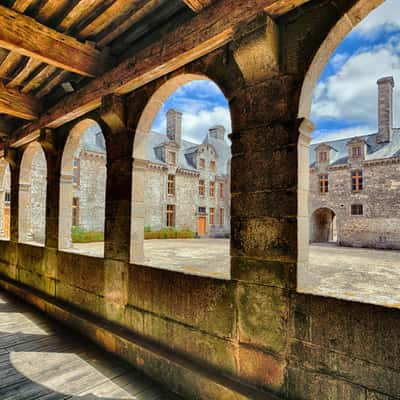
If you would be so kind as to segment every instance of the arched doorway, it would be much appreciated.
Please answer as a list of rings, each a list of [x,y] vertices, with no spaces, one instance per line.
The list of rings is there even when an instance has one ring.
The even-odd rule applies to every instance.
[[[311,218],[310,237],[311,243],[337,243],[337,234],[336,215],[334,211],[328,208],[321,208],[314,211]]]

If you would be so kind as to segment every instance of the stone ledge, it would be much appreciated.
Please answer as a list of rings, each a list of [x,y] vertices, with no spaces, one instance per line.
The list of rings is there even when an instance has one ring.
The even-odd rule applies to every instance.
[[[0,287],[16,295],[65,325],[87,337],[106,350],[115,354],[167,387],[185,398],[196,399],[243,400],[279,400],[277,396],[264,392],[258,391],[248,386],[222,376],[217,376],[216,372],[195,364],[131,332],[105,320],[99,319],[88,313],[83,312],[71,306],[39,292],[36,290],[9,279],[4,276],[0,276]]]

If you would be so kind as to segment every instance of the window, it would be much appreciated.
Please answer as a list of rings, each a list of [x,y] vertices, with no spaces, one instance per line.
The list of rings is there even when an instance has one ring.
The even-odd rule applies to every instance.
[[[199,207],[198,209],[198,213],[201,214],[205,214],[206,212],[206,208],[204,207]]]
[[[78,226],[79,224],[79,199],[78,197],[74,197],[73,199],[72,210],[72,225],[74,226]]]
[[[167,160],[168,164],[173,165],[177,164],[176,163],[176,153],[172,151],[168,151],[167,156]]]
[[[209,190],[209,194],[211,198],[215,197],[215,182],[212,182],[211,180]]]
[[[219,186],[219,197],[220,199],[224,199],[224,183],[220,183]]]
[[[169,174],[168,177],[168,195],[172,196],[175,195],[175,176],[171,174]]]
[[[4,200],[6,203],[10,203],[11,201],[11,192],[7,191],[6,190]]]
[[[219,223],[220,225],[224,225],[225,219],[224,212],[224,208],[220,208],[219,213]]]
[[[351,205],[351,215],[363,215],[363,205],[359,204],[355,204]]]
[[[360,158],[361,156],[361,147],[359,146],[355,147],[353,147],[352,150],[352,158]]]
[[[76,158],[74,158],[73,163],[73,182],[75,185],[79,185],[80,183],[80,159]]]
[[[199,168],[201,169],[205,169],[205,159],[201,158],[199,160]]]
[[[214,208],[210,208],[209,211],[210,211],[209,216],[209,221],[210,225],[214,225],[215,223],[215,210]]]
[[[363,178],[362,171],[360,170],[355,170],[351,172],[352,186],[352,191],[355,192],[359,192],[363,190]]]
[[[167,205],[167,227],[174,227],[175,225],[175,205]]]
[[[210,160],[210,170],[213,172],[217,171],[216,170],[216,163],[213,159],[211,162]]]
[[[319,160],[320,162],[324,162],[328,161],[328,153],[325,151],[321,151],[319,154]]]
[[[320,175],[319,179],[320,183],[320,193],[328,193],[329,189],[328,175],[324,174],[325,175]]]
[[[203,180],[199,180],[199,194],[200,196],[204,196],[205,194],[205,181]]]

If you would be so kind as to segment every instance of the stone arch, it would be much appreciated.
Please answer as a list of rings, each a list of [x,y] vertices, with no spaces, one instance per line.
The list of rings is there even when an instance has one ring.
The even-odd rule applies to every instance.
[[[47,163],[45,153],[38,142],[33,142],[26,147],[23,153],[20,165],[19,180],[18,223],[19,241],[44,245],[45,241],[46,222],[46,197],[47,175]]]
[[[142,263],[144,259],[144,248],[143,250],[144,238],[145,204],[144,205],[145,196],[144,192],[145,186],[145,172],[147,164],[147,139],[153,123],[159,111],[167,99],[180,87],[190,82],[201,80],[214,82],[226,97],[222,88],[217,82],[203,73],[189,72],[174,76],[158,87],[147,102],[140,116],[135,132],[133,147],[132,194],[132,205],[130,259],[131,263]]]
[[[310,224],[310,243],[329,243],[337,242],[337,220],[335,211],[330,208],[326,207],[316,209],[311,215]]]
[[[74,161],[80,153],[81,147],[81,140],[89,129],[97,126],[102,135],[104,142],[106,141],[100,124],[95,119],[87,118],[80,121],[73,126],[69,133],[63,150],[61,162],[59,212],[59,242],[58,246],[60,250],[64,250],[72,248],[71,233],[73,222],[73,203],[74,193],[79,190],[79,196],[81,193],[80,189],[81,183],[74,185]],[[97,225],[101,224],[101,228],[104,233],[105,200],[105,186],[106,174],[105,170],[106,166],[105,156],[103,156],[104,160],[104,171],[99,170],[91,177],[87,179],[100,179],[99,185],[100,189],[104,182],[104,192],[99,190],[104,196],[102,203],[102,207],[92,206],[90,209],[95,215],[92,221],[100,221]],[[95,171],[89,166],[93,164],[93,159],[96,158],[96,154],[92,156],[88,155],[87,161],[88,171]],[[93,196],[85,192],[85,198],[89,201]],[[79,174],[82,177],[86,171]],[[85,207],[88,212],[89,208]]]
[[[10,196],[11,188],[11,172],[9,163],[5,159],[1,159],[0,162],[0,239],[4,239],[9,240],[10,238],[10,199],[5,196]]]
[[[298,262],[299,268],[307,268],[309,253],[309,247],[310,229],[308,203],[309,181],[309,148],[311,140],[311,134],[315,127],[310,119],[313,94],[319,78],[322,73],[332,54],[338,46],[350,32],[353,28],[384,2],[384,0],[357,0],[354,4],[336,23],[324,38],[311,61],[304,78],[300,94],[298,112],[298,117],[301,121],[299,129],[298,150],[298,209],[297,213],[298,217]]]

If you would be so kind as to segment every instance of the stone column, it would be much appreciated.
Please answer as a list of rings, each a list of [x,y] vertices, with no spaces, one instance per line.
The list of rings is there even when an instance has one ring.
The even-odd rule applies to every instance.
[[[31,242],[33,239],[32,233],[31,218],[32,211],[31,196],[31,184],[19,183],[19,208],[18,231],[19,229],[18,238],[18,242]]]
[[[58,231],[58,247],[61,249],[67,249],[72,247],[71,235],[72,223],[72,202],[73,180],[73,175],[61,175],[60,179],[59,190],[59,200],[58,202],[60,210],[59,214]]]

